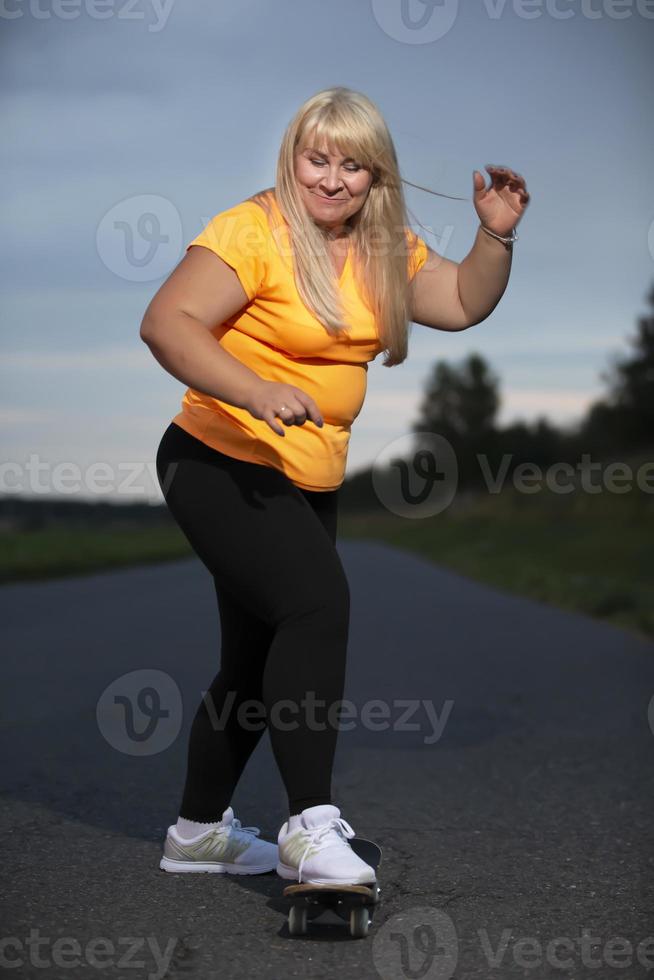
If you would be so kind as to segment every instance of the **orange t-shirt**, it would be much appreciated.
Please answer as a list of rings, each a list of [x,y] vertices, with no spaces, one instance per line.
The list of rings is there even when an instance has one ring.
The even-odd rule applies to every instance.
[[[287,236],[275,237],[264,208],[255,202],[246,200],[214,216],[201,233],[186,246],[200,245],[209,248],[235,270],[250,301],[235,315],[211,331],[221,346],[265,380],[295,385],[313,398],[324,420],[321,428],[309,419],[302,425],[284,426],[285,436],[277,435],[264,420],[256,420],[249,412],[191,388],[184,393],[181,411],[171,420],[207,445],[235,458],[278,468],[298,487],[312,491],[336,490],[343,482],[352,423],[363,406],[367,384],[367,364],[383,351],[372,313],[357,294],[349,254],[339,281],[349,335],[341,339],[333,337],[302,302],[296,288]],[[414,276],[427,259],[426,243],[408,228],[410,276]],[[273,195],[269,194],[276,218],[284,222]]]

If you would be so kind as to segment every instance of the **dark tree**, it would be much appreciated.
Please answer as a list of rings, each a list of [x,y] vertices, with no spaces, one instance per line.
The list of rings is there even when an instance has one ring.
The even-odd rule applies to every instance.
[[[654,284],[647,297],[651,310],[647,315],[638,318],[636,335],[629,340],[633,352],[625,357],[616,356],[608,370],[599,375],[610,387],[607,397],[593,403],[581,425],[580,436],[590,448],[609,450],[641,449],[651,447],[654,442]]]
[[[426,432],[441,435],[450,442],[457,456],[459,471],[459,481],[462,485],[479,482],[481,475],[476,455],[483,453],[495,458],[497,433],[495,426],[495,421],[500,402],[498,378],[492,374],[486,361],[478,354],[473,353],[466,358],[458,369],[444,362],[437,362],[429,379],[421,405],[418,420],[412,424],[411,429],[415,433]]]

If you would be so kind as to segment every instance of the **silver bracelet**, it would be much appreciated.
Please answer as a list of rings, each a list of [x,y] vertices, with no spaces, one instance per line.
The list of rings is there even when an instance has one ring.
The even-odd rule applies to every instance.
[[[480,223],[480,227],[490,236],[502,242],[508,251],[512,245],[519,238],[514,227],[512,231],[511,237],[503,237],[493,232]]]

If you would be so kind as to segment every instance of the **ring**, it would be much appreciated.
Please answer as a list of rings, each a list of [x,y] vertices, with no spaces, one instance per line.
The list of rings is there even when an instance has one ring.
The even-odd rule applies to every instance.
[[[287,409],[287,407],[286,405],[282,405],[278,413],[279,414]]]

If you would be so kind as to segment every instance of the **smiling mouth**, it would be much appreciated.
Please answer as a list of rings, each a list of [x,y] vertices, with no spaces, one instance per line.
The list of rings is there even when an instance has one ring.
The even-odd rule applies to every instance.
[[[329,198],[314,192],[314,196],[317,196],[319,199],[331,202],[343,202],[347,199],[343,198]]]

